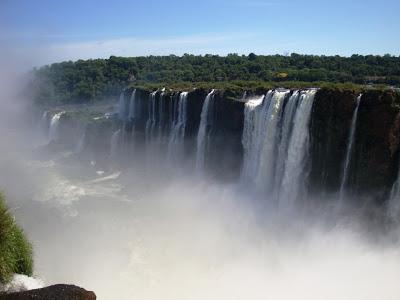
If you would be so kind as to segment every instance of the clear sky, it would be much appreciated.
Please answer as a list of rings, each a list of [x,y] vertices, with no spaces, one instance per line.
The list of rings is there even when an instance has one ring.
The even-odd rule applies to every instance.
[[[386,54],[400,55],[400,0],[331,0],[212,0],[192,1],[172,0],[168,1],[158,0],[129,1],[119,0],[110,1],[100,0],[0,0],[0,46],[23,56],[35,56],[39,64],[69,59],[107,57],[114,55],[126,56],[193,53],[202,54],[210,53],[223,55],[229,53],[283,54],[293,52],[307,54],[343,55],[360,54]]]

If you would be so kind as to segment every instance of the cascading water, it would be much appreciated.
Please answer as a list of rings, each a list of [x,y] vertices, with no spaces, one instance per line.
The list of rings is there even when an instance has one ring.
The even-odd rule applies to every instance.
[[[212,124],[212,114],[214,98],[214,94],[215,90],[212,90],[206,97],[203,105],[201,113],[201,117],[197,139],[196,162],[196,170],[200,172],[204,170],[205,158],[209,134],[210,132],[210,127]]]
[[[348,179],[350,166],[351,157],[353,152],[353,148],[354,140],[357,124],[358,111],[361,100],[362,94],[360,94],[357,98],[356,104],[351,121],[350,132],[348,139],[345,161],[343,168],[342,178],[340,187],[339,196],[339,200],[342,201],[345,195],[345,190]]]
[[[165,117],[165,113],[164,109],[165,105],[165,94],[164,89],[163,89],[160,95],[158,103],[158,117],[156,118],[156,122],[153,127],[153,137],[155,138],[155,142],[157,145],[161,145],[164,141],[164,130],[165,120],[164,122]]]
[[[263,188],[270,192],[272,187],[275,174],[276,156],[278,147],[280,130],[279,126],[285,97],[289,94],[289,90],[280,91],[278,90],[274,92],[267,94],[267,96],[260,112],[261,116],[257,125],[261,134],[259,147],[262,147],[256,152],[260,153],[258,164],[259,164],[258,171],[256,175],[256,181],[259,186],[263,186]]]
[[[300,97],[300,91],[294,91],[288,100],[286,104],[282,118],[281,129],[281,133],[277,156],[275,175],[275,188],[274,186],[275,197],[279,198],[280,187],[283,177],[285,170],[286,164],[286,160],[288,152],[289,143],[294,123],[294,118],[297,107]]]
[[[277,90],[275,91],[269,91],[263,99],[256,99],[248,101],[245,105],[245,114],[244,129],[242,139],[242,143],[244,147],[244,163],[242,171],[242,180],[249,181],[255,183],[257,187],[268,192],[272,192],[276,161],[276,157],[278,148],[280,132],[280,123],[285,96],[290,92],[287,90]]]
[[[261,97],[248,100],[245,105],[244,112],[244,123],[242,139],[242,143],[244,150],[244,155],[241,175],[242,181],[247,182],[251,180],[255,175],[257,171],[258,165],[257,156],[258,158],[258,149],[256,149],[258,145],[260,133],[257,125],[261,116],[259,112],[265,96],[261,96]]]
[[[316,90],[314,88],[313,90],[301,91],[299,101],[294,118],[294,125],[290,136],[290,140],[288,146],[288,150],[284,172],[280,191],[279,192],[279,203],[280,207],[287,210],[293,208],[294,202],[299,196],[305,195],[305,188],[307,176],[307,171],[306,169],[309,158],[309,123]]]
[[[171,121],[169,138],[168,147],[168,159],[169,161],[173,160],[174,161],[183,155],[183,148],[187,118],[187,104],[188,92],[182,92],[177,99],[173,99],[172,112],[172,121]]]
[[[242,171],[242,180],[255,184],[257,188],[263,190],[280,201],[283,206],[285,202],[291,202],[301,190],[303,180],[307,175],[303,173],[308,159],[309,137],[309,123],[315,90],[300,91],[294,91],[288,100],[289,90],[269,91],[264,98],[252,99],[245,104],[245,114],[242,141],[244,149],[244,159]]]
[[[156,92],[152,92],[149,96],[148,111],[148,119],[146,123],[146,133],[145,131],[146,136],[146,140],[147,142],[151,142],[152,141],[154,128],[156,124],[156,95],[157,91],[154,91]]]
[[[59,128],[60,120],[61,116],[66,112],[61,112],[54,114],[52,118],[51,118],[49,130],[49,139],[48,137],[49,142],[58,140],[59,136]]]
[[[136,89],[134,89],[131,95],[129,105],[129,110],[128,119],[131,120],[135,119],[137,117],[137,113],[138,109],[136,106],[137,106],[136,91]]]
[[[162,136],[163,131],[164,119],[165,114],[164,110],[165,102],[164,104],[165,99],[164,98],[165,93],[163,90],[160,95],[160,98],[158,110],[158,137],[161,138]]]

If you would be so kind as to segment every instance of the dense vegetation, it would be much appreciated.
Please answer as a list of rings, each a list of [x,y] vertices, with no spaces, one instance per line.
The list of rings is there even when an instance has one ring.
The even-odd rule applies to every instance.
[[[400,85],[400,57],[388,55],[382,56],[369,56],[354,55],[350,57],[330,56],[319,56],[292,54],[288,56],[277,55],[269,56],[259,56],[254,54],[244,55],[230,54],[226,56],[209,55],[201,56],[190,55],[186,54],[181,57],[173,55],[167,56],[131,57],[127,58],[112,56],[108,59],[81,60],[58,63],[42,67],[33,71],[34,75],[30,91],[40,103],[58,100],[63,103],[78,102],[83,102],[95,99],[100,99],[118,94],[122,88],[132,83],[139,84],[160,83],[164,84],[183,83],[225,83],[234,81],[238,86],[244,86],[251,82],[261,85],[271,85],[294,86],[297,82],[300,87],[306,85],[312,86],[319,85],[323,82],[340,83]]]
[[[32,275],[33,267],[32,248],[30,244],[27,240],[21,228],[16,223],[13,217],[9,212],[5,204],[4,198],[0,193],[0,283],[8,282],[15,273],[19,274]]]

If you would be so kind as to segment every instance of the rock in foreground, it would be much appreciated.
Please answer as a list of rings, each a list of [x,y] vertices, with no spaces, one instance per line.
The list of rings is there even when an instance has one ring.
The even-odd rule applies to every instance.
[[[0,300],[62,300],[96,300],[96,295],[91,291],[86,291],[85,289],[72,285],[66,285],[58,284],[60,285],[55,285],[44,288],[32,290],[21,292],[0,295]]]

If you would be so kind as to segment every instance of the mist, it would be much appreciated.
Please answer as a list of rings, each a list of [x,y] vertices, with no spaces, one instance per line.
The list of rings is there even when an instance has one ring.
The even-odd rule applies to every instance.
[[[363,208],[347,207],[341,213],[325,205],[301,205],[291,212],[281,212],[265,204],[268,199],[263,199],[249,187],[234,183],[221,183],[202,174],[196,174],[184,168],[173,174],[156,164],[138,163],[127,170],[116,165],[106,168],[83,160],[70,150],[50,154],[39,147],[48,141],[40,134],[40,117],[33,123],[32,110],[29,100],[23,97],[20,73],[15,74],[12,70],[20,70],[13,59],[0,71],[1,129],[0,187],[5,193],[11,210],[27,233],[34,246],[36,267],[34,275],[48,285],[58,283],[72,283],[95,291],[99,299],[283,299],[387,299],[399,299],[400,256],[397,227],[381,226],[380,220],[368,219]],[[146,161],[138,152],[135,162]],[[325,199],[309,199],[314,204]]]

